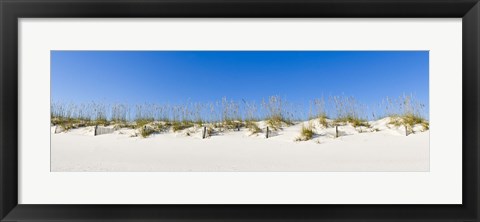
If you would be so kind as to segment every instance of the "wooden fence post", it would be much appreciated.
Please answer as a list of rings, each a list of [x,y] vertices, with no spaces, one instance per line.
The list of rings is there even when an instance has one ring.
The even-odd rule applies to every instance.
[[[335,128],[335,138],[338,138],[338,125],[336,125]]]
[[[269,128],[267,125],[266,134],[266,138],[269,138]]]
[[[405,135],[408,136],[408,132],[407,125],[405,125]]]
[[[95,125],[94,130],[94,136],[98,135],[97,134],[97,127],[99,126]]]
[[[202,140],[203,139],[205,139],[206,135],[206,128],[204,125],[203,130]]]

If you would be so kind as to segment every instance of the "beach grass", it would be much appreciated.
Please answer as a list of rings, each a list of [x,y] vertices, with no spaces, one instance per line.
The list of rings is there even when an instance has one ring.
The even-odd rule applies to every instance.
[[[313,130],[313,128],[312,124],[308,123],[310,124],[306,124],[308,125],[303,124],[300,132],[300,136],[295,139],[295,141],[307,141],[312,139],[315,134]]]
[[[423,104],[418,102],[412,95],[404,95],[394,100],[389,100],[389,104],[387,109],[391,110],[388,114],[390,118],[389,124],[396,126],[403,126],[407,127],[407,130],[411,131],[415,125],[421,125],[425,131],[429,129],[429,124],[428,120],[423,117],[422,113],[424,106]]]
[[[305,106],[288,103],[285,99],[279,96],[270,96],[263,99],[259,105],[254,101],[248,102],[244,100],[238,102],[224,97],[215,102],[197,103],[188,102],[176,105],[166,104],[138,104],[133,106],[119,103],[110,105],[99,102],[94,102],[83,104],[79,104],[52,102],[51,107],[51,124],[60,126],[67,131],[75,128],[87,126],[113,126],[117,128],[130,128],[139,130],[141,135],[147,137],[154,133],[160,133],[169,131],[178,132],[193,127],[199,128],[207,125],[211,132],[224,131],[236,131],[245,128],[253,134],[261,133],[264,129],[260,128],[259,123],[263,124],[273,131],[281,130],[285,127],[307,120],[315,120],[322,127],[326,129],[335,126],[340,126],[348,124],[354,127],[365,127],[370,128],[369,120],[390,117],[390,124],[396,126],[405,126],[410,129],[420,124],[424,130],[429,130],[429,122],[424,116],[424,105],[420,103],[412,96],[401,96],[396,99],[387,98],[380,103],[379,107],[383,107],[383,111],[369,110],[367,106],[358,101],[354,96],[331,96],[326,100],[322,97],[311,100],[308,115],[304,112]],[[314,129],[314,125],[302,127],[301,132],[307,139],[309,129]],[[371,111],[372,115],[370,118],[365,114]]]
[[[252,134],[257,134],[262,132],[262,130],[255,121],[253,121],[249,120],[251,121],[247,121],[246,120],[245,125]]]

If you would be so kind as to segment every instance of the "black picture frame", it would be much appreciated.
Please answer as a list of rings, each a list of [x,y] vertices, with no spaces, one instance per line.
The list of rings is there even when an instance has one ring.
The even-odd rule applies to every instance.
[[[211,221],[367,221],[373,220],[386,221],[479,221],[479,159],[479,100],[480,6],[477,0],[279,0],[141,0],[94,1],[90,0],[0,0],[1,55],[0,64],[1,69],[0,112],[0,215],[1,221],[186,221],[194,220]],[[18,46],[18,18],[54,18],[70,18],[84,17],[88,18],[157,17],[210,17],[215,18],[238,17],[278,18],[285,17],[309,17],[410,18],[438,18],[449,17],[462,18],[463,70],[462,78],[463,128],[463,173],[463,204],[459,205],[32,205],[18,204]]]

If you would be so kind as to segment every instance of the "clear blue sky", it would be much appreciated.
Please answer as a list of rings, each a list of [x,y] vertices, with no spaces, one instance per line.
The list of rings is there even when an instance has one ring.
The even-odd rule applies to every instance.
[[[290,102],[308,105],[309,100],[323,96],[327,97],[335,95],[355,96],[357,100],[369,106],[374,106],[386,97],[398,97],[405,93],[415,95],[416,99],[428,106],[429,88],[429,51],[51,51],[51,98],[53,102],[80,103],[97,102],[139,104],[139,103],[182,104],[188,100],[194,102],[213,102],[225,97],[236,100],[257,101],[272,95],[278,95]]]

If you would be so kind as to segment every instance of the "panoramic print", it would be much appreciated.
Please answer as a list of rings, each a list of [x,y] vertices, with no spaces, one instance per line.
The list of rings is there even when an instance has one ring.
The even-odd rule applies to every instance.
[[[429,51],[51,51],[51,171],[56,172],[311,172],[429,171]]]

